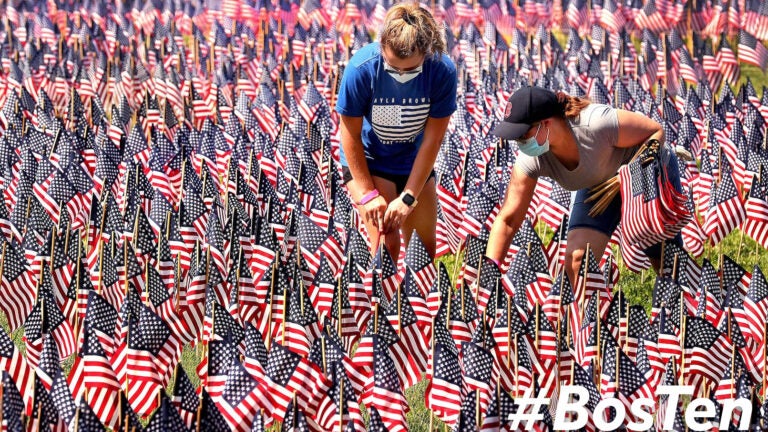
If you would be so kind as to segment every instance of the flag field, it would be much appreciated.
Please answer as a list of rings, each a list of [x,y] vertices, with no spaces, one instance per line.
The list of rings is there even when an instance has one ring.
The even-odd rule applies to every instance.
[[[516,428],[512,414],[530,391],[556,401],[563,385],[579,385],[589,393],[587,431],[601,430],[598,403],[609,398],[627,409],[640,398],[653,398],[653,429],[674,418],[680,431],[684,406],[658,394],[661,385],[688,385],[722,412],[735,396],[751,400],[754,416],[739,408],[730,422],[768,423],[768,8],[759,0],[442,0],[422,3],[435,17],[449,75],[456,65],[456,102],[433,166],[437,201],[435,236],[415,232],[391,255],[380,238],[370,238],[345,182],[338,101],[368,98],[368,86],[354,79],[358,58],[371,53],[391,0],[127,0],[12,0],[0,4],[0,358],[0,430],[239,432],[278,432],[503,432]],[[637,112],[664,128],[592,190],[603,204],[620,207],[621,220],[603,251],[589,244],[576,270],[565,272],[566,251],[579,241],[568,230],[574,194],[552,178],[538,175],[519,228],[499,260],[484,256],[520,157],[518,143],[493,136],[514,91],[530,85],[548,88],[575,107],[588,98],[578,120],[567,117],[576,134],[622,138],[622,110]],[[433,70],[427,63],[404,82],[386,72],[371,78],[371,133],[393,145],[433,124],[407,106],[439,115]],[[378,90],[393,85],[422,86],[430,97],[392,98]],[[540,407],[534,430],[553,431],[556,406]],[[662,270],[653,272],[647,247],[661,244]],[[418,26],[420,20],[402,18],[401,26]],[[590,122],[597,113],[615,121]],[[582,162],[573,177],[592,169]]]

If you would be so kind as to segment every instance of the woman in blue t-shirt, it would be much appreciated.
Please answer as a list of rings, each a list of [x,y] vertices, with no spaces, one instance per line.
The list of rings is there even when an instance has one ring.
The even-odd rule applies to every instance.
[[[455,66],[445,53],[445,44],[441,30],[429,12],[415,4],[397,4],[389,10],[377,43],[372,43],[357,51],[346,66],[340,86],[336,109],[340,116],[341,146],[341,163],[348,188],[373,242],[377,242],[380,234],[384,235],[385,244],[393,257],[397,257],[400,247],[398,229],[402,228],[405,241],[409,241],[412,231],[416,230],[430,254],[434,257],[437,202],[433,166],[451,115],[456,109],[457,74]]]

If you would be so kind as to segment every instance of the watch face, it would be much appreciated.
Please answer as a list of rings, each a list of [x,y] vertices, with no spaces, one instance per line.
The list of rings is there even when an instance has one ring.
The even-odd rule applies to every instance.
[[[415,199],[412,194],[407,193],[402,195],[402,200],[406,205],[411,206],[412,206],[415,200]]]

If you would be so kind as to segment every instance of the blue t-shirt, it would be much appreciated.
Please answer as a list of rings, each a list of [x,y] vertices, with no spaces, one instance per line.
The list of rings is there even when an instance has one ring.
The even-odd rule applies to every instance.
[[[442,118],[450,116],[456,109],[457,74],[455,66],[447,55],[429,56],[424,61],[422,73],[406,83],[398,83],[384,68],[384,63],[380,50],[380,45],[377,41],[361,48],[349,61],[342,78],[335,111],[343,115],[354,117],[363,117],[362,140],[369,169],[389,174],[409,175],[422,140],[427,117]],[[341,155],[341,164],[346,166],[347,162],[342,148]]]

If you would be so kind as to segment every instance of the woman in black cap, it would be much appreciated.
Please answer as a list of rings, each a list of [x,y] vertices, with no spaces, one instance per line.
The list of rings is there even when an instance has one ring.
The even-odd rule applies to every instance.
[[[569,219],[565,269],[571,283],[585,256],[587,243],[596,254],[601,254],[619,223],[621,215],[621,195],[617,196],[602,213],[595,217],[589,215],[595,201],[587,202],[591,188],[616,175],[620,166],[628,162],[641,145],[653,139],[663,142],[664,132],[660,124],[642,114],[591,103],[586,99],[575,97],[538,87],[523,87],[510,97],[503,120],[493,132],[496,136],[517,142],[520,150],[502,208],[491,229],[486,255],[498,264],[505,259],[511,240],[523,222],[539,176],[549,176],[566,190],[577,191]],[[654,268],[659,269],[660,247],[654,247],[646,250]],[[669,166],[671,181],[679,181],[676,162]]]

